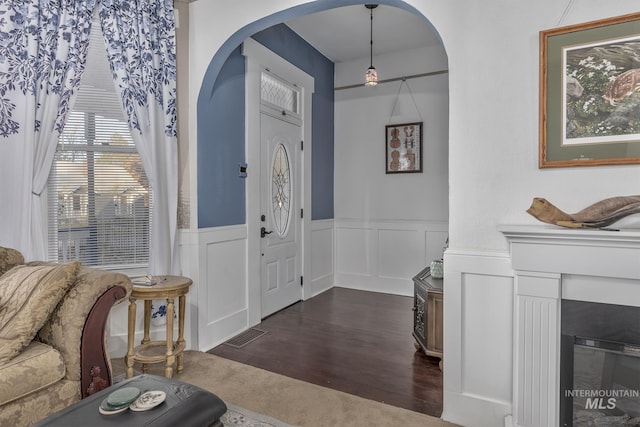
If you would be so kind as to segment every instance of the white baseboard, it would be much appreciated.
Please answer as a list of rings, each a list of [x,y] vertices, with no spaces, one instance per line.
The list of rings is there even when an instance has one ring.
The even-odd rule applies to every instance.
[[[328,274],[318,278],[314,278],[311,284],[311,297],[318,295],[334,287],[334,274]]]
[[[251,325],[247,325],[247,310],[243,310],[226,317],[215,320],[207,325],[207,330],[211,332],[204,336],[200,335],[200,351],[208,351],[217,346],[225,342],[231,338],[248,329]]]
[[[336,286],[351,289],[405,296],[413,296],[413,281],[410,279],[402,279],[367,276],[344,273],[336,274],[335,282]]]
[[[444,408],[441,418],[446,421],[465,426],[474,427],[495,427],[500,425],[497,420],[501,421],[511,414],[511,405],[500,401],[495,401],[478,396],[455,393],[450,393],[445,391],[443,394]]]

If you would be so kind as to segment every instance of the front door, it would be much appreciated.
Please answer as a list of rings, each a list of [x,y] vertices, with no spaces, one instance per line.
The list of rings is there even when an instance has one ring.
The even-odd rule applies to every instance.
[[[289,120],[283,112],[281,117],[263,112],[260,116],[261,144],[261,304],[261,313],[263,318],[300,300],[302,296],[301,277],[301,175],[300,158],[302,129],[298,122]]]

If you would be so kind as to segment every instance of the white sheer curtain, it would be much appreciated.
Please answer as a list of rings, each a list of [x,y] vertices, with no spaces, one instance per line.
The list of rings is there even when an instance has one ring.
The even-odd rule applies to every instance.
[[[3,163],[0,179],[2,189],[0,213],[1,232],[0,244],[20,249],[27,259],[44,259],[46,251],[46,202],[42,196],[53,160],[58,136],[62,129],[84,68],[91,24],[91,14],[96,0],[28,1],[0,0],[0,153]]]
[[[140,155],[153,192],[153,207],[151,218],[149,273],[155,275],[178,274],[178,264],[176,244],[178,176],[177,169],[175,32],[172,0],[99,0],[99,13],[108,55],[117,89],[120,93],[136,146]]]

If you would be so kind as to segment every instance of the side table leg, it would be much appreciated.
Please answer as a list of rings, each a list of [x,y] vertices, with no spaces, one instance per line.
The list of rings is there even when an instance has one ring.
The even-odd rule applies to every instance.
[[[144,335],[141,344],[144,344],[150,341],[150,326],[151,310],[152,300],[144,300]]]
[[[143,338],[141,342],[143,345],[150,342],[150,325],[152,306],[152,300],[144,300],[144,333]],[[142,367],[142,372],[147,374],[148,368],[148,364],[143,362]]]
[[[179,301],[178,314],[178,334],[177,347],[182,349],[179,353],[177,357],[177,372],[180,373],[183,371],[184,363],[184,346],[185,342],[184,335],[185,306],[186,297],[184,295],[180,295],[178,301]]]
[[[133,377],[134,353],[134,339],[135,331],[136,309],[136,301],[134,298],[130,298],[130,301],[128,309],[128,349],[126,357],[126,363],[127,367],[126,372],[126,378],[130,378]]]
[[[165,377],[172,378],[173,369],[173,365],[175,362],[175,357],[173,353],[173,327],[175,307],[174,306],[174,299],[168,297],[167,302],[166,325],[166,350],[167,348],[166,356]]]

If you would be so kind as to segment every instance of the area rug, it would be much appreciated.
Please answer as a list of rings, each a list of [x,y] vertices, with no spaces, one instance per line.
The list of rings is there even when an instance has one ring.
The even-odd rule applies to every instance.
[[[182,373],[174,373],[174,379],[193,384],[216,394],[231,407],[245,408],[260,416],[256,419],[261,422],[263,415],[293,426],[310,427],[335,427],[339,426],[360,427],[450,427],[455,425],[438,418],[396,407],[284,376],[210,354],[196,351],[186,351],[184,357],[184,369]],[[123,359],[119,358],[112,361],[114,375],[122,375],[125,370]],[[162,364],[149,365],[148,374],[164,375],[164,368]],[[251,419],[251,414],[247,411],[246,417]],[[279,427],[287,424],[274,424]]]
[[[225,427],[294,427],[274,418],[261,414],[256,413],[245,408],[238,407],[234,405],[227,403],[228,410],[220,419]]]

